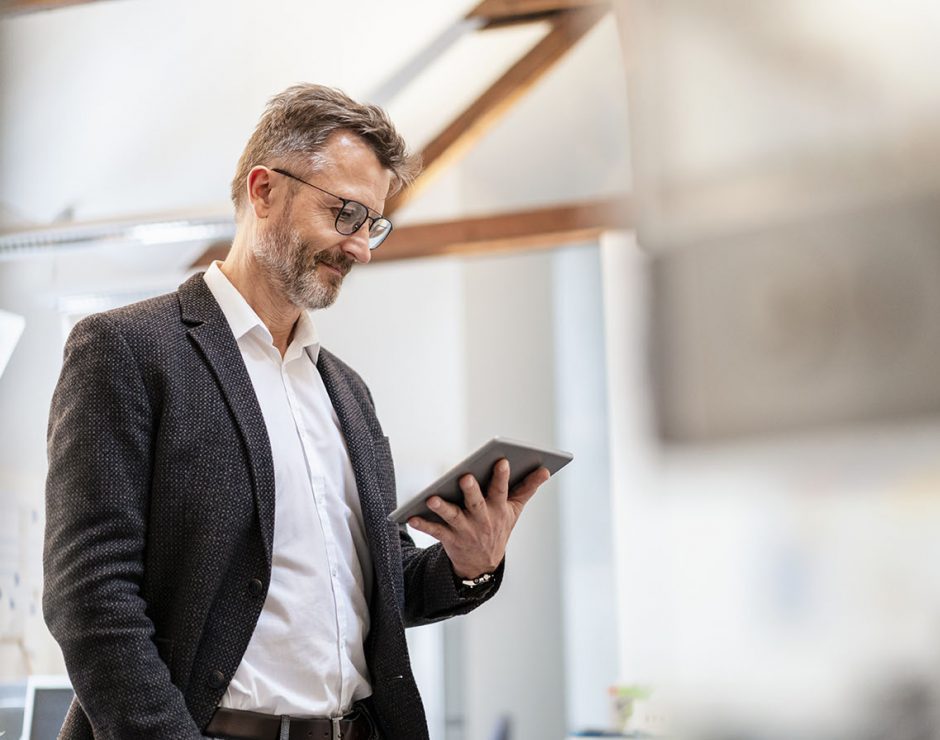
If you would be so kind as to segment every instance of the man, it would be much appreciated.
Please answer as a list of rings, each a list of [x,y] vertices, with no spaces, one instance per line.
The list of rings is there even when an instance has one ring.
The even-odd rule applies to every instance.
[[[365,264],[392,227],[381,214],[387,196],[412,178],[415,164],[385,114],[329,88],[299,84],[272,99],[242,156],[233,184],[237,229],[230,255],[171,294],[82,320],[71,333],[50,415],[44,615],[62,650],[76,693],[61,738],[346,738],[427,739],[424,714],[408,660],[403,628],[468,612],[493,595],[500,582],[507,538],[523,507],[549,473],[541,468],[510,494],[506,461],[497,465],[486,499],[470,475],[464,481],[466,510],[432,498],[442,524],[415,519],[410,524],[441,542],[419,550],[405,531],[385,519],[396,503],[393,462],[367,387],[355,372],[319,345],[310,313],[333,303],[351,266]]]

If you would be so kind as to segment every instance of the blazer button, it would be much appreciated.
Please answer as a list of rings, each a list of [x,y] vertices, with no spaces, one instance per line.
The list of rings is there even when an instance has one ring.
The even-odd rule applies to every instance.
[[[214,688],[218,688],[222,686],[225,682],[225,677],[223,673],[218,670],[213,670],[209,675],[207,680],[210,687]]]
[[[249,593],[254,596],[259,596],[263,593],[264,587],[262,581],[258,579],[250,579],[248,586]]]

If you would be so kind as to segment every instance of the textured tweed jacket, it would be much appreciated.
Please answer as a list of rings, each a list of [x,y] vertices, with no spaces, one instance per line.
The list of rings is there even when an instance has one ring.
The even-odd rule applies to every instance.
[[[60,738],[161,739],[200,738],[243,655],[263,605],[270,578],[275,501],[274,468],[264,420],[237,345],[221,310],[199,274],[176,292],[83,320],[75,327],[66,345],[64,365],[53,399],[49,427],[43,610],[48,626],[61,647],[76,694]],[[356,373],[324,349],[317,365],[340,421],[355,474],[375,575],[366,653],[373,683],[373,705],[385,736],[394,740],[419,740],[428,736],[425,715],[409,663],[404,628],[468,612],[494,593],[500,579],[468,593],[458,588],[442,547],[417,548],[405,531],[385,519],[396,503],[393,462],[367,387]]]

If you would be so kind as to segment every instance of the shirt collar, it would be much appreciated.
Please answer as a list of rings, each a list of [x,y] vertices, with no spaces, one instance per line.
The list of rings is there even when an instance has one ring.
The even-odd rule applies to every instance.
[[[268,329],[237,289],[220,269],[220,261],[214,261],[203,276],[208,288],[218,303],[237,341],[254,330],[261,332],[267,342],[272,343],[273,338]],[[297,346],[300,350],[306,350],[312,361],[317,363],[320,345],[319,338],[310,310],[303,310],[294,326],[294,333],[290,347]],[[289,347],[288,354],[292,354]]]
[[[295,325],[293,338],[291,344],[296,345],[300,348],[307,351],[313,363],[317,364],[320,346],[318,333],[312,318],[312,311],[304,309],[301,313]]]

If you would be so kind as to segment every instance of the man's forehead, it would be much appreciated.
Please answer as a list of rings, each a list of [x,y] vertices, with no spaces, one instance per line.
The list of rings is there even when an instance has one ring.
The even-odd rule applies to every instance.
[[[318,152],[304,157],[305,162],[316,175],[327,179],[337,187],[354,188],[358,191],[365,189],[372,200],[380,202],[386,199],[394,174],[382,165],[370,144],[360,136],[350,131],[340,130],[330,135],[323,146]]]

